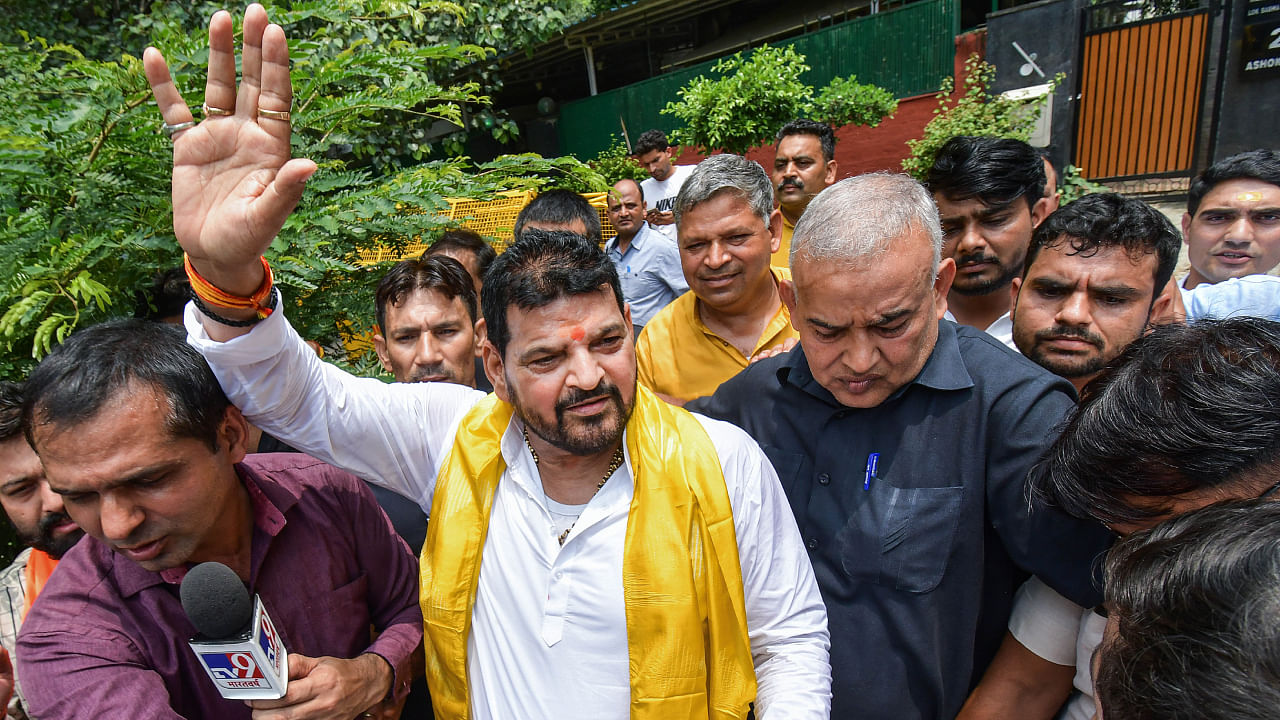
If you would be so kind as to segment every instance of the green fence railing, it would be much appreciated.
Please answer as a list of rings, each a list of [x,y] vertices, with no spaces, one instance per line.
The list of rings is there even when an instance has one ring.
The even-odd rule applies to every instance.
[[[870,82],[891,90],[899,99],[936,91],[954,69],[954,40],[959,31],[958,0],[921,0],[890,11],[855,19],[775,44],[781,46],[790,45],[804,55],[811,68],[802,78],[808,84],[821,87],[837,76],[856,75],[860,82]],[[698,75],[711,75],[715,59],[562,105],[558,126],[561,152],[587,160],[606,148],[625,122],[631,138],[652,127],[669,132],[676,128],[677,119],[659,112],[667,103],[678,98],[677,91]]]

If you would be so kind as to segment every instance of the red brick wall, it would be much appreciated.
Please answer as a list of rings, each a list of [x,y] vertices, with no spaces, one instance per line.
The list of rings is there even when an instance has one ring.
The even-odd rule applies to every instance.
[[[837,129],[836,159],[838,164],[839,179],[859,174],[882,170],[901,171],[900,162],[910,154],[905,141],[921,138],[924,127],[932,118],[938,105],[935,93],[900,100],[894,117],[883,121],[878,127],[846,126]],[[986,32],[983,30],[964,34],[956,37],[955,76],[962,79],[965,59],[973,53],[985,54]],[[773,147],[769,145],[751,150],[746,156],[764,165],[765,169],[772,167]],[[677,164],[694,164],[704,157],[685,147],[676,161]]]

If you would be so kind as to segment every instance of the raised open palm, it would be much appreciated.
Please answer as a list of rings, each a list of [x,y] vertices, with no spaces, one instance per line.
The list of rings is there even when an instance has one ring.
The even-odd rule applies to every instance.
[[[282,28],[268,24],[266,11],[255,3],[246,9],[243,22],[242,77],[237,89],[232,16],[221,10],[209,21],[210,54],[205,98],[206,118],[193,127],[175,133],[172,190],[175,236],[202,275],[229,293],[248,296],[263,279],[258,258],[274,238],[300,198],[306,181],[317,167],[308,159],[290,159],[290,109],[292,100],[287,42]],[[164,57],[153,47],[144,52],[144,69],[165,122],[171,126],[193,121],[190,109],[175,87]]]

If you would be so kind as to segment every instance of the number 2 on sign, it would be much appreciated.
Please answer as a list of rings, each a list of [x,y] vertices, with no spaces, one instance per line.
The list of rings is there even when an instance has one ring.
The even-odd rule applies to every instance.
[[[1268,49],[1280,49],[1280,27],[1272,29],[1270,34],[1273,38],[1268,47]]]

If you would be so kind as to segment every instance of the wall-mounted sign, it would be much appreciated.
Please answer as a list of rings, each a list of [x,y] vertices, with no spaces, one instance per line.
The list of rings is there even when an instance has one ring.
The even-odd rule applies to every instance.
[[[1280,76],[1280,0],[1249,0],[1242,32],[1241,60],[1240,71],[1243,78],[1247,79]]]

